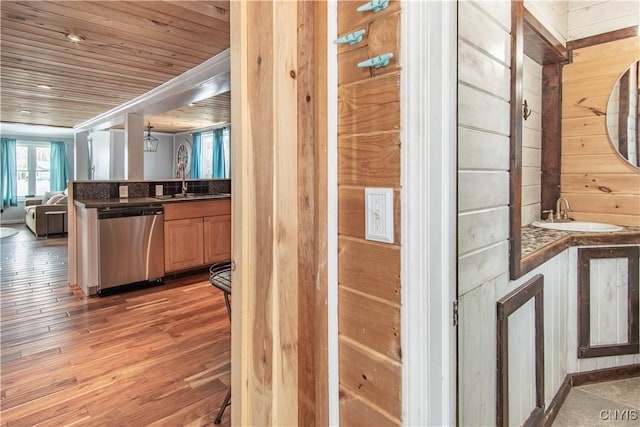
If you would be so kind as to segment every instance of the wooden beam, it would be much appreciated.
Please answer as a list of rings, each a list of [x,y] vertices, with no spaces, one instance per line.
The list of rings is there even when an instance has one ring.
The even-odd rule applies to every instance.
[[[510,95],[511,105],[510,114],[511,118],[510,125],[510,237],[510,279],[516,279],[522,274],[520,265],[521,251],[521,230],[522,220],[521,216],[522,188],[522,123],[523,85],[524,51],[523,20],[524,8],[522,0],[518,0],[511,3],[511,90]]]
[[[232,332],[232,425],[326,425],[328,421],[326,277],[326,215],[326,5],[314,2],[231,2],[232,78],[232,138],[234,142],[232,215],[233,239],[232,258],[235,264],[232,280],[234,284]]]

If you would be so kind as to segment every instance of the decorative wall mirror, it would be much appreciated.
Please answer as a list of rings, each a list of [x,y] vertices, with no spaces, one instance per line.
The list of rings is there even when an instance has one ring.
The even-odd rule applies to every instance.
[[[191,145],[188,140],[183,140],[179,145],[176,151],[176,175],[180,176],[181,173],[188,174],[190,170],[191,150]],[[178,170],[182,167],[182,171]]]
[[[639,99],[640,91],[639,87],[640,77],[639,69],[640,61],[636,61],[630,65],[628,69],[621,75],[613,89],[608,101],[606,115],[607,129],[610,141],[612,145],[616,150],[627,162],[636,167],[640,167],[640,142],[638,125],[640,109],[639,108]]]

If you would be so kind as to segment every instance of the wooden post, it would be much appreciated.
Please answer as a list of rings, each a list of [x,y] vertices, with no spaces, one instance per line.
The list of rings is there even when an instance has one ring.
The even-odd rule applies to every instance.
[[[127,113],[125,119],[125,164],[126,166],[124,178],[128,180],[144,180],[144,153],[143,146],[144,124],[144,115],[136,113]]]
[[[233,238],[232,257],[234,261],[232,309],[232,425],[296,425],[314,420],[327,424],[326,314],[326,248],[326,224],[318,220],[326,217],[326,181],[326,143],[319,143],[326,125],[326,98],[315,96],[326,91],[326,79],[319,79],[318,57],[324,50],[326,38],[317,36],[326,25],[325,6],[286,1],[231,2],[232,145],[232,220]],[[324,17],[319,29],[309,28]]]

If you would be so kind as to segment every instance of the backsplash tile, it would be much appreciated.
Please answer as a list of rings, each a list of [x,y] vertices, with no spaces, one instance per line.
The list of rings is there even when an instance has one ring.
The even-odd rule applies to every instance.
[[[91,181],[75,182],[72,189],[74,199],[82,200],[85,199],[114,199],[119,197],[119,185],[127,185],[129,198],[152,197],[155,195],[155,185],[163,185],[163,194],[167,195],[180,193],[182,185],[181,180],[172,180],[170,181]],[[206,194],[231,193],[231,183],[230,179],[218,179],[216,180],[186,180],[188,193]]]

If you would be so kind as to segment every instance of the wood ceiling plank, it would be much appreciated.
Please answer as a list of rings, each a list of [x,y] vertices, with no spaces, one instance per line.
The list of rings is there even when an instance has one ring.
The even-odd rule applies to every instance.
[[[84,66],[89,69],[98,71],[101,68],[107,67],[112,70],[118,68],[124,73],[140,75],[145,75],[149,78],[163,83],[167,77],[167,72],[159,68],[172,68],[171,74],[179,75],[191,68],[189,67],[179,67],[172,64],[164,64],[152,63],[142,60],[127,60],[123,58],[109,57],[109,64],[105,64],[105,60],[103,56],[86,52],[82,56],[82,61],[74,51],[64,51],[58,52],[50,50],[47,46],[40,43],[31,42],[28,48],[21,47],[21,43],[5,40],[3,43],[3,56],[23,58],[40,62],[54,62],[60,64],[73,64],[77,66]]]
[[[229,26],[228,22],[223,22],[217,23],[213,20],[196,13],[187,14],[184,9],[175,7],[173,4],[169,8],[166,2],[131,2],[125,3],[117,1],[101,2],[99,4],[104,5],[114,10],[118,10],[127,16],[136,16],[167,27],[179,29],[192,36],[190,40],[202,42],[203,40],[202,34],[208,34],[212,37],[211,41],[215,41],[224,45],[229,45],[230,41],[229,34]],[[164,5],[165,9],[158,8],[158,5]],[[187,15],[194,19],[192,20],[188,19]],[[209,43],[210,39],[205,41]]]
[[[189,47],[193,44],[200,46],[215,47],[221,49],[228,45],[228,35],[227,40],[218,41],[215,36],[219,33],[213,24],[207,27],[201,25],[199,29],[185,30],[161,21],[170,20],[172,14],[163,19],[159,14],[157,20],[151,19],[121,10],[120,8],[136,10],[136,3],[163,4],[162,2],[134,2],[106,1],[90,2],[86,1],[78,2],[65,2],[59,2],[69,9],[81,12],[88,21],[101,25],[109,24],[110,27],[137,35],[141,37],[147,37],[154,39],[160,37],[167,42],[173,44],[177,47]],[[205,45],[202,40],[208,40]],[[85,13],[88,9],[91,13]]]
[[[24,98],[30,98],[34,102],[54,101],[58,99],[67,99],[79,102],[88,102],[96,104],[101,104],[112,105],[113,102],[119,102],[124,103],[130,99],[127,94],[121,95],[116,95],[114,91],[97,90],[89,92],[87,91],[72,91],[61,88],[55,90],[48,90],[45,92],[39,89],[24,89],[13,87],[9,87],[2,90],[3,102],[11,97],[15,97],[19,99]],[[108,99],[108,102],[103,101]]]
[[[177,7],[183,8],[185,11],[194,12],[205,17],[220,21],[227,24],[227,27],[230,20],[230,1],[209,1],[193,2],[181,0],[176,1],[165,1],[165,3],[169,3]],[[195,20],[195,18],[191,17],[189,19]]]
[[[56,48],[73,51],[77,54],[83,54],[87,52],[95,53],[103,58],[121,57],[136,60],[142,58],[162,64],[175,64],[189,68],[202,62],[202,58],[184,54],[178,56],[172,51],[151,46],[142,46],[138,44],[135,48],[126,46],[121,42],[116,43],[114,41],[107,44],[98,42],[92,37],[79,44],[74,44],[64,39],[55,44]],[[24,45],[29,45],[33,43],[43,43],[51,48],[52,42],[52,35],[58,34],[41,28],[27,27],[12,21],[4,21],[1,30],[3,47],[5,41],[19,41]]]
[[[65,62],[64,58],[50,59],[41,58],[36,55],[28,57],[16,53],[2,51],[2,60],[13,61],[26,67],[38,64],[48,67],[56,67],[69,72],[69,78],[72,78],[73,73],[80,71],[91,71],[106,78],[108,77],[117,78],[124,75],[128,76],[130,79],[148,83],[152,87],[164,83],[166,77],[159,72],[152,72],[146,71],[143,73],[134,67],[129,66],[119,65],[117,67],[91,60],[87,61],[78,60],[71,62]]]
[[[148,85],[142,85],[138,82],[123,79],[119,83],[112,80],[106,80],[94,75],[77,73],[75,81],[65,80],[63,74],[55,74],[53,77],[36,70],[24,71],[26,70],[8,69],[8,73],[3,73],[2,79],[3,85],[3,90],[6,88],[25,88],[33,87],[33,83],[39,81],[46,81],[51,78],[58,79],[59,83],[55,87],[55,89],[63,89],[96,93],[102,91],[106,96],[110,96],[114,93],[139,93],[145,90]]]
[[[104,35],[97,40],[108,41],[112,39],[119,39],[128,44],[133,45],[140,43],[164,45],[166,49],[185,51],[193,55],[207,58],[222,50],[222,46],[216,48],[214,40],[207,44],[202,43],[205,35],[201,36],[200,41],[191,41],[187,38],[172,34],[152,30],[143,26],[120,22],[109,16],[109,10],[92,6],[89,11],[84,1],[55,2],[46,2],[34,1],[25,3],[15,2],[6,2],[11,5],[11,10],[6,7],[3,1],[2,17],[7,18],[14,16],[13,20],[32,26],[43,28],[48,28],[59,33],[63,38],[65,34],[72,32],[84,36],[93,32]],[[106,16],[100,16],[97,12],[103,12]],[[207,54],[209,48],[214,54]],[[94,13],[93,9],[99,9]]]
[[[229,1],[96,1],[2,1],[0,37],[2,85],[0,92],[2,98],[1,113],[3,122],[72,127],[136,97],[205,61],[229,46]],[[156,132],[186,132],[228,122],[230,118],[230,97],[228,93],[198,103],[193,107],[184,107],[151,117]],[[64,37],[72,31],[86,38],[82,43],[72,44]],[[34,88],[38,82],[53,85],[52,90],[44,91]],[[32,110],[31,114],[19,113],[24,109]]]

